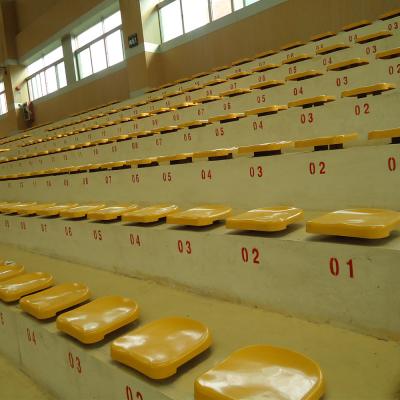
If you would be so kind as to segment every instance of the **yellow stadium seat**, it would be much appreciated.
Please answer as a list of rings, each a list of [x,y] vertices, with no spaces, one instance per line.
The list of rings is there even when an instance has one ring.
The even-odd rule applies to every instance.
[[[202,151],[193,153],[193,158],[196,159],[207,159],[210,161],[212,161],[220,159],[228,159],[233,157],[233,155],[237,153],[237,147],[232,147],[234,148],[218,149],[210,150],[206,151]]]
[[[267,80],[251,85],[250,84],[250,89],[254,90],[258,89],[262,90],[263,89],[271,88],[276,86],[280,86],[285,84],[285,81],[281,80]]]
[[[231,229],[245,230],[254,231],[273,232],[285,230],[287,226],[303,219],[303,210],[298,208],[282,206],[278,206],[276,207],[270,207],[255,209],[245,212],[245,213],[230,217],[226,219],[226,228]]]
[[[392,10],[388,12],[381,14],[379,17],[380,20],[384,20],[392,18],[396,16],[400,15],[400,8],[397,9],[393,10]]]
[[[318,137],[307,139],[295,141],[294,145],[296,149],[297,148],[302,148],[313,147],[317,149],[322,147],[333,148],[338,148],[342,147],[344,143],[358,139],[358,133],[350,133],[348,134],[343,134],[328,136]]]
[[[121,205],[111,206],[88,212],[87,217],[88,219],[95,220],[106,221],[118,219],[123,214],[137,209],[139,205],[133,204],[128,204],[126,205]]]
[[[340,71],[365,65],[369,64],[369,61],[364,59],[358,58],[352,58],[354,59],[350,59],[336,63],[329,65],[327,68],[328,71]]]
[[[293,143],[289,141],[281,141],[283,142],[268,143],[246,146],[242,146],[238,148],[238,155],[241,156],[248,155],[259,156],[268,155],[281,154],[282,149],[289,148],[293,147]]]
[[[305,230],[309,233],[350,237],[370,239],[379,239],[388,237],[392,230],[396,229],[400,222],[400,213],[395,211],[380,209],[350,209],[346,210],[340,210],[323,215],[307,222]]]
[[[368,43],[368,42],[377,40],[393,36],[393,35],[394,34],[387,30],[383,30],[383,31],[374,32],[369,34],[358,37],[355,41],[360,44]]]
[[[375,59],[388,59],[395,58],[400,56],[400,47],[396,47],[398,48],[394,48],[377,53],[375,57],[377,58]]]
[[[299,81],[312,78],[323,75],[324,74],[320,72],[315,70],[310,70],[306,71],[289,75],[285,77],[285,80],[288,81]]]
[[[171,224],[193,226],[206,226],[211,225],[217,221],[224,220],[231,214],[232,208],[227,206],[221,205],[202,205],[197,207],[182,211],[178,211],[174,213],[167,216],[167,223]]]
[[[40,204],[36,204],[28,206],[23,207],[19,209],[18,209],[17,213],[20,215],[28,216],[37,214],[38,211],[42,209],[50,207],[56,205],[56,203],[38,203]]]
[[[159,221],[161,219],[166,218],[170,214],[179,210],[178,206],[171,204],[158,204],[160,205],[155,205],[147,207],[142,208],[138,210],[125,213],[122,216],[122,221],[128,222],[145,223],[151,223]]]
[[[368,133],[368,138],[369,140],[376,139],[395,139],[400,138],[400,128],[393,128],[395,129],[379,130],[373,131]]]
[[[343,27],[342,26],[342,31],[347,31],[345,32],[356,29],[366,26],[373,24],[372,23],[372,22],[368,20],[362,20],[360,21],[351,23]]]
[[[0,299],[5,302],[11,302],[19,300],[23,296],[45,289],[53,285],[53,277],[47,273],[39,272],[35,272],[31,273],[24,273],[16,276],[0,283]]]
[[[0,264],[0,281],[3,281],[14,277],[23,273],[24,271],[24,266],[17,263],[13,261],[2,261]]]
[[[312,57],[312,55],[308,54],[299,54],[291,57],[287,58],[282,61],[282,65],[295,63],[311,59]]]
[[[211,336],[207,327],[200,322],[186,318],[180,317],[171,317],[154,321],[136,329],[129,333],[116,339],[111,346],[111,358],[136,370],[153,379],[164,379],[170,377],[176,373],[178,368],[203,352],[211,346],[212,342]]]
[[[280,47],[280,50],[286,51],[291,49],[305,45],[306,43],[302,41],[294,41],[296,42],[291,42],[284,45]]]
[[[321,40],[326,39],[330,37],[332,37],[336,35],[336,33],[331,31],[330,31],[322,33],[313,35],[310,37],[310,41],[316,42]]]
[[[231,113],[229,114],[219,115],[209,118],[209,122],[211,123],[220,122],[226,122],[230,121],[237,120],[244,117],[246,115],[243,113]]]
[[[324,104],[335,100],[336,98],[333,96],[324,95],[320,95],[315,97],[297,100],[288,103],[289,108],[296,107],[306,107]]]
[[[248,400],[252,399],[291,400],[318,400],[324,395],[324,381],[322,373],[317,363],[301,354],[287,349],[264,345],[255,345],[237,350],[219,364],[198,378],[195,382],[195,400]]]
[[[342,93],[342,97],[363,97],[369,95],[374,95],[390,90],[395,89],[395,84],[389,83],[379,83],[374,85],[362,87],[350,90],[344,91]]]
[[[99,210],[107,206],[105,205],[107,204],[100,203],[98,204],[94,204],[78,205],[78,206],[66,209],[60,212],[60,216],[62,217],[75,219],[78,218],[86,217],[89,212],[91,212]]]
[[[23,297],[19,302],[22,309],[26,312],[38,319],[46,319],[54,317],[59,312],[87,301],[90,297],[90,291],[86,285],[78,283],[64,283],[31,295]]]
[[[161,156],[157,157],[157,160],[160,165],[165,164],[176,164],[188,162],[191,162],[192,160],[193,153],[179,153],[181,154],[177,154],[169,156]]]
[[[268,64],[265,64],[255,67],[252,68],[252,72],[262,72],[267,71],[273,69],[279,68],[281,66],[278,64],[270,63],[266,63]]]
[[[117,296],[106,296],[96,299],[89,303],[75,309],[59,315],[56,321],[57,328],[85,344],[96,343],[104,339],[105,335],[114,331],[138,319],[139,315],[139,308],[136,302],[128,298]]]
[[[28,203],[19,203],[5,207],[3,212],[8,214],[12,214],[17,213],[20,209],[24,209],[25,207],[32,206],[38,204],[35,202],[30,202]]]
[[[74,207],[78,206],[78,203],[68,203],[64,204],[60,204],[48,207],[43,209],[37,210],[37,214],[40,216],[58,216],[61,212]]]
[[[254,115],[261,116],[269,114],[274,114],[280,111],[289,109],[287,105],[271,105],[273,106],[262,107],[245,111],[246,116]]]

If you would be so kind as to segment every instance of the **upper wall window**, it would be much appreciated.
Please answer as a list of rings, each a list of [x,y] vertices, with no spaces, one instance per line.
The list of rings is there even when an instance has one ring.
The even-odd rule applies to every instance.
[[[82,79],[105,69],[124,60],[124,51],[122,33],[122,23],[120,10],[76,36],[74,42],[74,52],[76,64],[78,79]]]
[[[162,37],[163,42],[167,41],[184,34],[209,23],[255,2],[260,0],[171,0],[165,0],[158,3]]]
[[[27,66],[27,70],[28,76],[27,80],[30,100],[34,100],[56,91],[67,85],[64,61],[63,60],[63,51],[61,46],[42,56],[34,62]]]
[[[0,81],[0,115],[6,114],[8,111],[6,97],[5,91],[5,87],[4,82]]]

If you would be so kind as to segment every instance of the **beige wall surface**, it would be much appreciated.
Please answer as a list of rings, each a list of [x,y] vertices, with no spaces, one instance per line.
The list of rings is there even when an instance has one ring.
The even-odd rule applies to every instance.
[[[134,53],[127,61],[127,67],[114,73],[68,88],[66,92],[54,95],[35,103],[36,117],[35,124],[39,125],[46,122],[56,120],[81,110],[105,103],[109,100],[127,98],[129,93],[148,87],[153,87],[166,82],[220,65],[229,63],[236,59],[269,49],[276,48],[285,43],[300,39],[307,40],[312,34],[338,29],[347,23],[363,19],[375,19],[380,13],[400,6],[400,0],[290,0],[197,38],[161,53]],[[16,49],[20,60],[49,38],[95,7],[107,3],[101,0],[16,0],[15,5],[18,33],[15,38]],[[147,27],[141,24],[141,14],[148,12],[139,6],[139,1],[120,0],[125,41],[130,33],[137,32],[140,40],[150,40]],[[13,132],[17,123],[10,123],[16,116],[0,119],[0,132]],[[0,41],[0,57],[6,50],[5,46],[13,41],[8,37]],[[0,31],[4,35],[4,26]]]
[[[75,113],[115,100],[122,100],[127,98],[129,94],[127,73],[127,69],[124,68],[97,80],[90,81],[86,84],[78,87],[76,89],[68,90],[64,93],[46,101],[44,100],[34,103],[35,124],[39,125],[45,123],[52,122],[71,114]]]

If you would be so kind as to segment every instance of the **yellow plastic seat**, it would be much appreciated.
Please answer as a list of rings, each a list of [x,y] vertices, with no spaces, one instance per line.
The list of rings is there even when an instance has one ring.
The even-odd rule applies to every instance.
[[[25,208],[26,207],[35,205],[38,204],[34,202],[31,202],[27,203],[22,203],[16,204],[6,207],[5,208],[3,212],[7,213],[8,214],[12,214],[16,213],[20,210]]]
[[[23,296],[45,289],[53,285],[53,277],[47,273],[39,272],[35,272],[33,273],[26,273],[20,274],[14,277],[0,283],[0,299],[5,302],[11,302],[19,300]]]
[[[280,47],[280,50],[285,51],[298,47],[305,45],[306,43],[302,41],[294,41],[296,42],[291,42],[284,45]]]
[[[380,130],[372,131],[368,133],[368,138],[369,140],[380,139],[396,139],[400,138],[400,128],[393,128],[395,129]]]
[[[42,216],[58,216],[61,212],[74,207],[78,206],[78,203],[68,203],[66,204],[60,204],[52,206],[37,210],[37,215]]]
[[[372,23],[371,21],[367,20],[362,20],[360,21],[351,23],[342,27],[342,31],[346,31],[345,32],[360,28],[366,26],[371,25]]]
[[[87,214],[87,218],[93,220],[97,220],[106,221],[118,219],[123,214],[137,209],[139,205],[133,204],[128,205],[123,205],[111,206],[92,211]]]
[[[17,263],[13,261],[2,261],[0,265],[0,281],[3,281],[17,276],[18,275],[22,274],[24,271],[24,266]]]
[[[136,302],[128,298],[117,296],[106,296],[97,299],[89,303],[75,309],[59,315],[56,321],[57,327],[60,330],[75,338],[81,342],[87,344],[95,343],[103,340],[106,335],[138,319],[139,315],[139,308]]]
[[[305,230],[309,233],[350,237],[370,239],[379,239],[388,237],[392,231],[400,224],[400,213],[395,211],[382,209],[346,209],[332,212],[321,216],[307,222]]]
[[[324,104],[336,100],[335,96],[321,95],[315,97],[297,100],[288,103],[288,107],[290,108],[295,107],[306,107]]]
[[[56,203],[38,203],[40,204],[36,204],[29,206],[23,207],[19,209],[18,209],[17,213],[20,215],[28,216],[37,214],[38,211],[44,208],[47,208],[56,205]]]
[[[384,30],[382,31],[374,32],[370,34],[365,35],[358,37],[355,41],[360,44],[368,43],[369,42],[378,40],[392,36],[394,35],[390,31]]]
[[[317,363],[301,354],[287,349],[264,345],[257,345],[240,349],[234,352],[222,362],[198,378],[195,382],[195,400],[256,400],[260,399],[271,400],[319,400],[324,393],[324,381],[322,373]]]
[[[261,90],[274,87],[276,86],[280,86],[285,84],[285,81],[281,80],[267,80],[251,85],[250,84],[250,89],[255,90],[259,89]]]
[[[400,47],[396,47],[398,48],[393,48],[389,50],[383,51],[376,54],[376,59],[389,59],[396,58],[400,56]]]
[[[75,219],[78,218],[86,217],[89,212],[91,212],[99,210],[106,207],[106,204],[98,203],[100,204],[93,204],[79,205],[75,207],[69,208],[60,212],[60,216],[62,217]]]
[[[336,33],[331,31],[327,31],[329,32],[318,33],[320,34],[315,34],[310,37],[310,41],[316,42],[321,40],[326,39],[330,37],[332,37],[336,35]]]
[[[298,54],[283,60],[282,63],[282,65],[289,64],[297,63],[298,62],[307,60],[312,58],[313,57],[309,54]]]
[[[342,93],[342,97],[363,97],[369,95],[374,95],[379,94],[386,91],[395,89],[397,85],[390,83],[379,83],[374,85],[362,87],[350,90],[344,91]]]
[[[224,220],[231,215],[232,208],[227,206],[221,205],[202,205],[197,207],[182,211],[178,211],[174,213],[167,216],[167,223],[171,224],[193,226],[206,226],[211,225],[217,221]]]
[[[231,121],[240,119],[241,118],[245,117],[245,114],[243,113],[228,113],[230,114],[219,115],[209,118],[209,120],[208,120],[210,123],[223,122]]]
[[[256,115],[259,116],[278,113],[280,111],[287,110],[289,106],[285,105],[271,105],[273,106],[261,107],[257,108],[248,110],[245,111],[246,116]]]
[[[22,298],[19,302],[22,310],[38,319],[48,319],[54,317],[59,312],[84,302],[90,298],[90,291],[86,285],[78,283],[65,283]]]
[[[111,346],[111,358],[136,370],[153,379],[164,379],[170,377],[176,373],[178,368],[203,352],[211,346],[212,342],[211,336],[207,327],[200,322],[186,318],[180,317],[171,317],[154,321],[127,334],[115,340]]]
[[[313,78],[319,76],[320,76],[324,74],[320,72],[315,70],[309,70],[303,72],[289,75],[285,77],[285,80],[288,81],[299,81]]]
[[[327,71],[340,71],[365,65],[369,64],[369,61],[364,59],[358,58],[352,58],[354,59],[350,59],[332,64],[327,67]]]
[[[312,147],[316,148],[321,147],[328,147],[332,146],[333,147],[342,146],[344,143],[358,139],[358,133],[351,133],[347,134],[343,134],[327,136],[313,138],[295,141],[294,145],[296,149],[297,148],[303,148]]]
[[[282,150],[293,147],[293,143],[289,141],[281,141],[283,142],[268,143],[246,146],[242,146],[238,148],[238,156],[246,156],[250,155],[257,156],[277,154],[280,154]]]
[[[400,15],[400,8],[396,9],[386,12],[382,14],[378,17],[378,19],[383,20],[389,19],[394,17]]]
[[[127,212],[122,215],[122,221],[128,222],[145,223],[151,223],[156,222],[163,218],[165,218],[170,214],[175,212],[179,209],[177,205],[171,204],[158,204],[160,205],[155,205],[147,207],[142,208],[138,210]]]
[[[246,212],[226,219],[226,228],[230,229],[269,232],[273,232],[285,230],[287,226],[303,219],[303,210],[294,207],[279,206],[275,207],[271,207],[255,209]]]
[[[267,64],[266,64],[252,68],[251,71],[254,72],[262,72],[267,71],[273,69],[279,68],[281,66],[278,64],[269,63]]]
[[[232,158],[234,154],[238,153],[237,152],[237,147],[232,147],[234,148],[218,149],[210,150],[197,152],[193,153],[193,159],[207,159],[210,161],[221,159],[225,159]]]

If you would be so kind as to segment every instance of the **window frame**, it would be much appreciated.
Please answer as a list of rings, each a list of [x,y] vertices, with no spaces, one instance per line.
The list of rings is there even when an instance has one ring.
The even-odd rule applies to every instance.
[[[41,98],[56,92],[68,85],[68,81],[62,88],[60,84],[60,79],[59,75],[58,66],[63,63],[64,65],[64,71],[65,69],[65,58],[63,53],[63,57],[44,67],[25,78],[25,82],[27,83],[28,93],[30,101],[34,101]],[[54,67],[57,85],[57,89],[49,93],[48,88],[48,84],[46,75],[46,71],[50,69]],[[41,81],[40,90],[41,94],[36,97],[33,88],[33,79],[35,79],[39,76]],[[35,62],[40,59],[45,57],[48,54],[42,54]],[[46,90],[46,94],[43,94],[43,83]],[[42,81],[41,73],[44,78],[44,84]],[[39,91],[37,87],[37,91],[39,95]]]
[[[104,33],[104,20],[117,12],[111,14],[106,17],[101,18],[100,23],[101,21],[103,31],[102,35],[97,37],[91,41],[73,51],[74,62],[75,62],[76,73],[78,81],[85,79],[91,76],[101,72],[117,64],[109,65],[109,55],[107,49],[106,38],[111,35],[118,31],[120,32],[121,41],[122,45],[122,50],[123,58],[119,63],[124,61],[126,57],[125,53],[124,38],[123,34],[122,23],[116,27]],[[91,49],[90,47],[94,44],[103,40],[104,45],[106,60],[106,68],[96,72],[93,72],[93,59]],[[82,77],[79,64],[79,54],[88,49],[89,49],[90,58],[92,73],[84,77]],[[77,40],[75,38],[85,31],[83,31],[78,34],[76,34],[73,40]],[[90,27],[84,30],[86,31],[92,27]],[[94,26],[100,22],[91,25]]]
[[[164,43],[186,34],[194,30],[187,31],[185,26],[184,15],[183,11],[182,0],[162,0],[156,6],[159,18],[159,25],[161,37],[161,42]],[[183,33],[171,39],[165,41],[163,35],[163,27],[161,13],[161,9],[176,1],[178,1],[180,10],[181,21]],[[209,22],[203,26],[218,20],[236,12],[244,8],[253,4],[246,4],[246,0],[241,0],[242,4],[240,8],[235,9],[235,0],[230,0],[231,8],[231,12],[219,18],[213,19],[213,0],[207,0],[208,6]],[[193,29],[195,30],[199,28]]]
[[[1,80],[0,83],[2,83],[4,88],[3,90],[0,90],[0,97],[3,96],[4,96],[6,108],[5,110],[2,109],[1,100],[0,103],[0,116],[4,115],[8,113],[8,109],[7,100],[5,84],[3,80]]]

